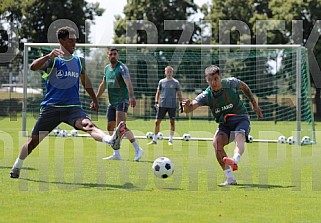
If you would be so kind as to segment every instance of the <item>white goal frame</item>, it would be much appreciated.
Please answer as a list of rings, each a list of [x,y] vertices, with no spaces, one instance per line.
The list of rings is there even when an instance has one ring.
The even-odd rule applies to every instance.
[[[296,102],[296,130],[297,134],[296,138],[299,140],[296,140],[299,145],[301,137],[301,102],[300,98],[301,88],[301,50],[302,46],[297,44],[289,45],[227,45],[200,45],[192,44],[194,45],[180,44],[116,44],[77,44],[77,47],[86,48],[107,48],[111,47],[128,48],[140,48],[144,47],[157,48],[168,48],[183,49],[190,48],[211,49],[215,48],[218,49],[254,49],[252,48],[261,49],[267,48],[272,49],[292,49],[296,51],[296,95],[297,93]],[[61,46],[57,43],[24,43],[24,52],[23,75],[23,92],[22,115],[22,135],[27,137],[26,127],[27,117],[27,76],[29,71],[28,56],[28,51],[30,47],[50,47],[52,48]],[[316,143],[314,124],[313,123],[312,130],[312,139],[313,143]],[[213,139],[201,138],[195,140],[211,140]],[[267,140],[253,140],[258,141],[266,142]],[[268,140],[269,141],[274,142],[278,140]]]

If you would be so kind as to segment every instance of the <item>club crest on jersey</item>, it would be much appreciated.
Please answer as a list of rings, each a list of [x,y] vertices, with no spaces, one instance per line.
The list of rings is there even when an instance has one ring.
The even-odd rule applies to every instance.
[[[79,73],[77,72],[72,71],[68,71],[58,70],[56,74],[56,77],[59,79],[66,79],[68,77],[72,77],[77,78],[79,77]]]

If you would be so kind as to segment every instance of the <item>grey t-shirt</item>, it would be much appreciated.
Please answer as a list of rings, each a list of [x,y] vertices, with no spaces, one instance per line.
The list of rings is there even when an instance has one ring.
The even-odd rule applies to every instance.
[[[170,79],[164,78],[159,81],[158,88],[157,88],[160,92],[160,97],[159,106],[161,107],[172,108],[176,108],[177,106],[177,101],[176,94],[178,93],[176,92],[181,90],[181,87],[179,81],[174,78]]]

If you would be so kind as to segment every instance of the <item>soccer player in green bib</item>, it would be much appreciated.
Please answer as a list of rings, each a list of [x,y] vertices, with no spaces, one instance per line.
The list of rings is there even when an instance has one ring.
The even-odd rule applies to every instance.
[[[188,113],[194,110],[200,106],[208,106],[218,124],[218,128],[214,136],[213,143],[217,160],[222,168],[227,179],[220,186],[232,185],[236,185],[237,183],[232,171],[238,170],[238,163],[244,151],[246,142],[250,131],[250,118],[247,110],[239,95],[239,88],[251,102],[253,110],[256,114],[258,118],[262,118],[263,115],[248,85],[242,81],[234,77],[224,78],[220,71],[218,66],[212,65],[205,69],[205,79],[209,85],[206,90],[199,94],[195,99],[191,101],[187,99],[182,101],[184,112]],[[235,148],[233,157],[228,157],[223,147],[227,145],[234,139],[235,143]]]
[[[96,95],[97,99],[104,93],[105,89],[107,89],[108,97],[109,104],[107,110],[107,128],[109,132],[113,132],[116,126],[120,123],[126,121],[129,106],[134,107],[136,106],[136,101],[134,96],[133,87],[130,76],[129,71],[126,65],[119,60],[119,54],[117,48],[111,48],[107,50],[107,55],[110,62],[104,69],[104,74],[103,78]],[[131,130],[126,127],[126,131],[125,136],[130,141],[134,148],[135,154],[134,161],[139,161],[142,156],[144,151],[138,144]],[[121,160],[120,150],[114,150],[114,154],[110,156],[103,159],[107,160]]]

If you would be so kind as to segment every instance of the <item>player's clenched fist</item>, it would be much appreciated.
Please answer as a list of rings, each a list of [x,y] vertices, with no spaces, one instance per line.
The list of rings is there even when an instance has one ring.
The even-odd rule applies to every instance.
[[[50,58],[58,57],[63,55],[65,53],[60,49],[54,49],[54,51],[53,49],[49,55]]]
[[[190,100],[188,99],[183,99],[182,104],[183,110],[186,114],[187,113],[191,111],[190,108]]]

